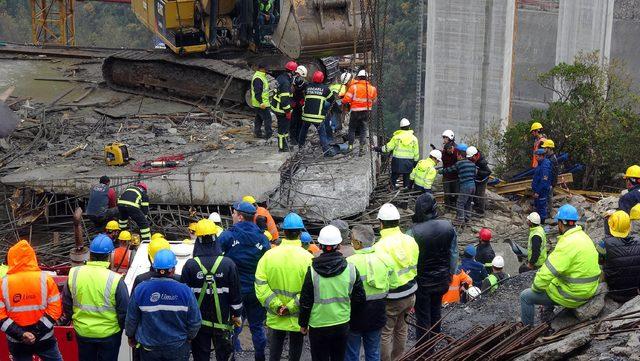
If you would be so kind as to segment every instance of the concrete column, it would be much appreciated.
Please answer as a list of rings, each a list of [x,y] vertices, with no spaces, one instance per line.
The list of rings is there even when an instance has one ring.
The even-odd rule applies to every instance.
[[[427,36],[427,47],[425,59],[424,116],[421,145],[423,154],[428,152],[430,142],[439,147],[441,143],[440,135],[446,129],[452,129],[456,134],[457,140],[472,137],[477,141],[479,131],[486,129],[492,122],[499,122],[504,129],[509,121],[514,32],[515,0],[429,0],[428,5]]]

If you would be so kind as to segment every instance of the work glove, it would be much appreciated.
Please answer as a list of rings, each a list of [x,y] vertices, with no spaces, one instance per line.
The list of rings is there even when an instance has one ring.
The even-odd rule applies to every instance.
[[[431,143],[430,146],[432,150],[436,150],[437,149],[433,143]]]
[[[285,114],[285,118],[290,121],[291,121],[292,117],[292,112],[286,112]]]

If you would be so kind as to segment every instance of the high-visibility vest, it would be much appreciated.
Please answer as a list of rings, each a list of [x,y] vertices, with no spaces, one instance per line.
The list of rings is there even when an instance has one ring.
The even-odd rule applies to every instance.
[[[264,1],[260,1],[258,2],[259,8],[260,11],[266,13],[270,12],[269,11],[272,7],[272,0],[269,0],[265,3]]]
[[[0,264],[0,278],[5,276],[6,275],[8,270],[8,266],[4,264]]]
[[[72,268],[69,273],[68,284],[73,300],[73,326],[78,335],[88,338],[104,338],[112,335],[120,331],[115,305],[115,299],[117,286],[122,276],[108,269],[110,262],[94,261],[89,261],[86,265]]]
[[[291,91],[291,82],[292,80],[290,76],[286,74],[282,74],[276,79],[278,83],[278,88],[272,100],[271,104],[271,108],[273,112],[277,114],[282,115],[291,110],[291,99],[293,95]],[[284,88],[288,90],[282,91],[280,90]],[[284,102],[285,106],[282,105]]]
[[[320,276],[312,267],[310,268],[311,276],[314,292],[314,301],[309,320],[309,326],[315,328],[332,326],[346,323],[350,321],[351,307],[350,297],[356,278],[356,268],[352,263],[348,263],[348,265],[339,276],[327,277]]]
[[[393,157],[401,159],[411,159],[418,162],[419,156],[419,148],[418,141],[413,132],[413,130],[398,130],[394,132],[393,136],[386,145],[382,147],[382,152],[392,152]]]
[[[593,242],[580,226],[576,226],[558,237],[558,242],[553,252],[549,254],[545,262],[538,271],[533,281],[532,290],[539,292],[545,291],[551,300],[560,305],[569,308],[577,308],[585,303],[594,296],[597,290],[601,273],[598,261],[598,253]]]
[[[346,90],[347,90],[345,85],[340,83],[332,83],[329,87],[331,91],[333,91],[336,96],[340,98],[341,98],[346,94]]]
[[[380,232],[380,239],[375,243],[374,248],[376,252],[381,252],[389,256],[392,261],[391,266],[397,276],[397,280],[389,286],[392,290],[406,284],[415,278],[417,274],[417,264],[419,252],[418,246],[413,237],[402,233],[399,227],[393,227],[395,228],[383,229]]]
[[[267,78],[266,73],[260,71],[256,71],[253,76],[251,82],[251,106],[255,108],[259,108],[261,104],[266,104],[269,108],[269,83]],[[256,99],[255,93],[253,85],[255,81],[262,81],[262,87],[261,102],[258,102]]]
[[[304,104],[302,114],[302,120],[313,123],[322,123],[326,117],[328,107],[327,100],[331,97],[332,93],[324,84],[312,83],[306,87],[305,93]]]
[[[528,241],[527,260],[530,260],[532,255],[532,238],[535,236],[539,236],[542,240],[540,248],[540,255],[534,266],[539,267],[543,265],[546,260],[547,256],[547,241],[546,234],[542,226],[539,226],[530,228],[530,231]]]
[[[256,296],[260,302],[267,310],[267,326],[272,329],[287,331],[300,332],[300,327],[298,323],[299,305],[299,297],[307,270],[311,263],[314,256],[302,248],[300,240],[293,240],[283,239],[280,245],[267,251],[258,262],[255,275],[255,288]],[[276,312],[284,305],[289,309],[289,314],[281,316]]]
[[[119,273],[126,273],[129,267],[130,257],[131,253],[127,246],[120,246],[114,250],[112,257],[112,269]]]
[[[199,257],[195,257],[194,259],[198,265],[204,277],[204,281],[203,286],[199,289],[192,289],[194,292],[199,294],[197,300],[199,306],[201,306],[203,300],[206,294],[210,294],[213,296],[216,315],[216,320],[208,320],[202,319],[202,324],[209,327],[231,331],[233,327],[228,320],[222,320],[220,303],[218,295],[218,289],[215,280],[215,274],[223,258],[222,256],[218,256],[215,261],[211,269],[207,270],[200,261]]]
[[[442,303],[459,303],[461,298],[460,292],[462,283],[466,283],[470,286],[473,286],[473,281],[469,275],[462,269],[459,273],[452,276],[452,280],[449,286],[447,293],[443,294]]]
[[[375,252],[372,247],[355,251],[355,254],[347,258],[347,261],[355,266],[359,274],[362,281],[366,296],[366,301],[384,299],[388,293],[390,287],[390,283],[395,274],[390,264],[387,264],[382,257],[382,254]]]
[[[148,202],[143,202],[143,195],[141,190],[136,187],[128,187],[121,195],[117,202],[118,205],[130,206],[136,208],[141,208],[141,206],[149,206]]]
[[[33,325],[40,321],[47,325],[52,327],[50,320],[45,317],[47,307],[49,303],[60,302],[60,295],[55,284],[52,285],[55,289],[50,289],[48,285],[48,280],[49,276],[43,271],[24,271],[3,276],[1,290],[2,294],[1,307],[5,309],[2,312],[2,318],[9,317],[13,322],[4,322],[3,327],[7,327],[14,322],[18,325],[24,327]],[[53,334],[53,330],[51,333],[44,336],[42,338],[50,338]],[[54,320],[58,318],[61,314],[53,315]]]
[[[410,175],[410,179],[414,181],[415,184],[423,188],[427,189],[431,189],[434,181],[437,175],[437,171],[435,168],[436,164],[434,160],[430,158],[428,158],[419,161],[412,171]]]
[[[362,111],[371,110],[374,102],[377,97],[377,89],[365,80],[355,80],[349,87],[343,98],[343,103],[350,104],[350,111]]]
[[[493,274],[490,274],[487,278],[488,282],[489,280],[490,288],[489,286],[490,291],[488,292],[492,293],[495,292],[498,288],[499,287],[498,283],[499,281],[498,277]]]

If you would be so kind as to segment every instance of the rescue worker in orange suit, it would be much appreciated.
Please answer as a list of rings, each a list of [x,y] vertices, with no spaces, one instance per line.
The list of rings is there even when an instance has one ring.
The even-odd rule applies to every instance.
[[[263,231],[268,231],[271,236],[271,240],[272,244],[276,244],[279,237],[279,233],[275,222],[273,218],[267,208],[259,206],[257,202],[253,196],[247,195],[242,198],[242,201],[252,204],[256,209],[254,219],[254,223]]]
[[[14,361],[31,361],[33,355],[38,355],[42,361],[62,361],[62,357],[58,348],[57,342],[53,334],[53,327],[62,314],[62,306],[58,288],[51,276],[40,270],[34,250],[27,241],[22,240],[9,249],[7,256],[8,260],[8,274],[2,278],[0,297],[0,330],[6,333],[10,355]]]
[[[364,155],[367,130],[367,124],[371,110],[377,99],[377,89],[367,81],[368,73],[363,69],[357,73],[355,80],[349,87],[342,100],[343,105],[346,109],[351,111],[348,135],[349,150],[352,150],[356,135],[358,135],[360,147],[359,156]]]
[[[306,140],[309,127],[313,124],[317,129],[324,157],[332,157],[334,154],[329,147],[329,142],[325,119],[329,108],[335,99],[335,95],[324,82],[325,77],[324,73],[320,71],[315,71],[312,78],[312,83],[308,84],[305,91],[304,105],[302,111],[302,119],[303,121],[298,139],[299,147],[302,148]]]
[[[530,130],[530,134],[531,134],[534,140],[533,148],[532,153],[532,160],[531,167],[536,168],[538,164],[538,159],[536,156],[536,151],[541,148],[541,146],[546,139],[546,137],[543,133],[543,128],[542,124],[538,122],[534,122],[531,126]]]
[[[282,73],[276,78],[277,84],[277,90],[272,100],[271,107],[277,118],[278,148],[280,152],[289,151],[288,139],[289,137],[289,128],[292,117],[291,99],[292,95],[292,84],[295,72],[298,66],[296,62],[290,60],[285,66],[286,71]]]
[[[127,188],[125,190],[121,195],[117,202],[120,215],[119,220],[120,229],[127,230],[129,223],[129,219],[131,219],[135,222],[139,229],[142,241],[151,241],[151,230],[147,216],[149,211],[148,186],[143,182],[138,182],[138,183]]]
[[[473,281],[469,275],[463,270],[458,270],[458,272],[452,276],[452,279],[447,292],[442,298],[442,304],[450,304],[464,302],[466,301],[461,296],[467,288],[473,286]]]

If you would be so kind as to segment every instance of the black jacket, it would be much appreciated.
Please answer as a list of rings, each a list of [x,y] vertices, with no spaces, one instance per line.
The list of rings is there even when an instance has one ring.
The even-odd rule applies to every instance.
[[[305,100],[303,108],[303,115],[317,115],[326,116],[329,106],[335,99],[334,92],[332,92],[326,84],[318,83],[309,83],[305,90]],[[325,99],[324,103],[316,97],[320,97]]]
[[[131,205],[125,204],[121,204],[121,201],[131,202],[137,204],[137,208],[141,209],[144,214],[147,215],[149,211],[149,200],[147,192],[143,188],[135,186],[130,186],[121,194],[118,200],[118,206],[132,207]]]
[[[495,253],[491,246],[490,242],[479,242],[476,246],[476,255],[475,260],[483,264],[488,271],[488,273],[492,273],[492,268],[491,264],[495,256]]]
[[[335,252],[323,253],[313,259],[311,267],[322,277],[331,277],[339,275],[347,268],[348,262],[340,252]],[[300,295],[300,302],[299,325],[307,328],[309,321],[314,302],[314,293],[310,267],[306,274]],[[356,279],[352,289],[350,297],[352,310],[365,303],[366,297],[365,291],[359,273],[356,268]]]
[[[272,110],[277,114],[282,114],[291,110],[292,86],[292,77],[289,72],[285,72],[276,77],[277,85],[277,89],[272,106]],[[282,112],[278,110],[277,109],[283,110]]]
[[[626,238],[620,238],[609,236],[604,239],[604,244],[606,252],[603,269],[605,277],[609,290],[609,296],[613,299],[619,302],[625,302],[638,295],[638,288],[640,285],[640,240],[638,237],[630,236]]]
[[[214,277],[217,294],[219,299],[221,315],[222,320],[217,320],[214,298],[212,294],[208,293],[203,298],[200,308],[203,320],[211,321],[215,323],[230,324],[230,315],[236,316],[240,316],[242,311],[242,303],[239,278],[235,263],[230,258],[222,256],[222,253],[216,242],[202,245],[197,256],[206,270],[210,271],[218,257],[222,257],[222,260],[217,269]],[[196,299],[199,299],[201,294],[195,290],[200,290],[204,291],[206,281],[202,271],[195,259],[189,259],[183,267],[180,281],[193,289]],[[204,329],[211,329],[203,325]]]
[[[488,180],[488,178],[492,173],[487,161],[482,154],[479,154],[479,158],[476,160],[475,164],[477,169],[476,176],[476,182],[483,182]]]

